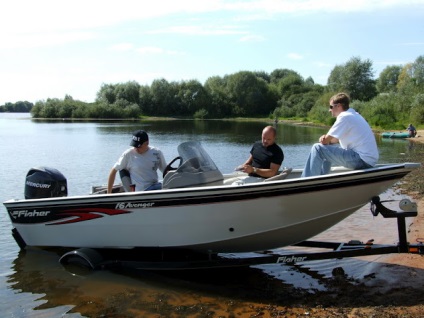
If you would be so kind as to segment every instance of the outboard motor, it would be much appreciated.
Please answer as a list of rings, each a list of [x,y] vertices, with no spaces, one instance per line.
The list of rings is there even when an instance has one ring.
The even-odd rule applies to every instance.
[[[56,169],[52,168],[44,167],[39,167],[30,169],[26,176],[25,187],[25,199],[36,199],[41,198],[60,197],[67,196],[67,181],[63,174]]]

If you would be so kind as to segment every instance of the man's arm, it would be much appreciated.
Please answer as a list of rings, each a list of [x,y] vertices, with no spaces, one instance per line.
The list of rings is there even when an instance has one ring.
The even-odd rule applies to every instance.
[[[235,168],[236,171],[240,171],[247,172],[246,169],[251,166],[252,162],[253,162],[253,158],[251,154],[248,159],[247,158],[246,162],[240,165]]]
[[[243,164],[244,166],[249,165],[251,165],[253,161],[253,157],[254,156],[250,155],[246,162]]]
[[[113,168],[112,168],[109,174],[108,180],[107,193],[112,193],[112,190],[116,175],[117,171]]]
[[[339,140],[336,138],[330,135],[326,134],[327,135],[323,135],[319,138],[319,142],[324,145],[334,144],[339,143]]]
[[[277,175],[279,169],[281,165],[275,164],[276,163],[271,163],[269,169],[257,168],[252,169],[252,172],[256,174],[261,177],[265,178],[269,178],[274,176]]]

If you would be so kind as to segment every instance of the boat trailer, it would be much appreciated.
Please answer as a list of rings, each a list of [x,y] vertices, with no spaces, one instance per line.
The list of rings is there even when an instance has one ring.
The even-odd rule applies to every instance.
[[[385,218],[397,218],[398,240],[397,244],[382,245],[374,244],[374,240],[370,240],[365,243],[355,240],[350,241],[346,243],[317,241],[304,241],[291,246],[328,249],[324,252],[308,252],[278,253],[274,251],[268,251],[249,253],[197,253],[192,251],[169,249],[159,250],[155,249],[145,250],[147,249],[116,250],[81,248],[67,252],[59,260],[62,265],[76,265],[85,267],[91,270],[125,268],[148,270],[178,270],[201,269],[233,268],[276,263],[281,264],[293,265],[297,263],[320,260],[397,253],[424,254],[424,245],[422,241],[412,245],[407,241],[406,218],[418,216],[416,204],[406,199],[401,200],[399,205],[402,211],[394,211],[384,206],[382,202],[389,202],[394,200],[380,201],[380,196],[372,197],[370,210],[373,216],[380,214]],[[248,258],[242,255],[249,254]]]

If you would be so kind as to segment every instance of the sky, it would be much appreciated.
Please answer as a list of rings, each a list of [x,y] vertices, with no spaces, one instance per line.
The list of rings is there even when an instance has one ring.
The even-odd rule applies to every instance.
[[[151,85],[153,80],[182,81],[196,79],[203,84],[209,77],[233,74],[239,71],[263,71],[269,74],[276,69],[289,69],[297,72],[304,78],[312,77],[315,83],[325,85],[334,66],[346,64],[353,56],[372,61],[375,78],[389,65],[403,65],[413,62],[424,53],[424,0],[192,0],[77,0],[69,1],[47,0],[21,0],[17,1],[2,1],[0,5],[0,106],[7,102],[28,101],[33,103],[51,98],[63,99],[67,95],[84,102],[93,102],[102,85],[135,81],[142,85]]]

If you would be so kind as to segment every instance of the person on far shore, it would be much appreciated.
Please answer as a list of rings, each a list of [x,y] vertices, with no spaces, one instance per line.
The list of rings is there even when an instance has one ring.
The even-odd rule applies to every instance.
[[[135,186],[135,191],[158,190],[162,188],[162,184],[158,182],[158,177],[157,170],[159,169],[163,172],[167,165],[162,151],[155,147],[149,146],[149,138],[147,133],[141,129],[133,133],[132,139],[130,144],[132,147],[126,150],[121,156],[110,171],[108,181],[107,193],[111,193],[117,172],[124,169],[130,173],[131,181]]]
[[[415,137],[417,133],[416,128],[411,124],[410,123],[406,130],[409,132],[409,137]]]
[[[242,171],[249,174],[249,176],[267,178],[277,175],[280,167],[284,159],[284,154],[282,148],[275,143],[276,135],[276,129],[272,126],[266,126],[262,132],[262,140],[254,143],[251,149],[249,158],[247,159],[245,163],[237,167],[236,170]]]
[[[330,98],[329,111],[333,117],[336,117],[336,121],[327,133],[319,138],[319,142],[313,145],[301,177],[305,177],[328,174],[333,165],[346,167],[352,169],[363,169],[375,166],[379,158],[379,154],[376,142],[375,137],[369,125],[363,117],[353,109],[349,107],[350,99],[348,95],[344,93],[339,93]]]

